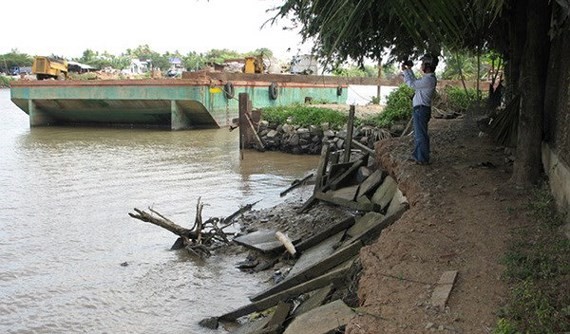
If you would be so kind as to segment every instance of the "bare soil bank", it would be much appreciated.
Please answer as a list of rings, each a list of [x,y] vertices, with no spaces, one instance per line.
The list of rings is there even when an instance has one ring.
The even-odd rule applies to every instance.
[[[377,158],[397,181],[410,203],[410,208],[401,219],[384,231],[375,243],[363,248],[360,253],[363,270],[359,282],[360,315],[354,318],[347,327],[346,333],[419,333],[437,330],[449,333],[490,333],[497,323],[497,311],[506,303],[507,285],[501,278],[504,268],[501,262],[513,230],[530,219],[525,215],[528,196],[524,191],[514,189],[508,182],[512,166],[506,157],[504,148],[494,145],[487,136],[479,137],[474,114],[460,119],[448,120],[432,119],[430,123],[432,165],[420,166],[407,161],[413,145],[411,137],[390,139],[376,143]],[[431,294],[442,273],[450,270],[458,270],[458,276],[445,310],[434,309],[430,304]]]

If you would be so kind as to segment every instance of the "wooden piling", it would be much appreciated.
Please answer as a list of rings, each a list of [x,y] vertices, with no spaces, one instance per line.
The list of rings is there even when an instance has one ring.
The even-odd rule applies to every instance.
[[[350,105],[349,115],[348,119],[347,128],[347,135],[345,143],[345,150],[343,163],[344,161],[345,163],[350,161],[351,149],[353,137],[354,115],[355,117],[355,105]]]

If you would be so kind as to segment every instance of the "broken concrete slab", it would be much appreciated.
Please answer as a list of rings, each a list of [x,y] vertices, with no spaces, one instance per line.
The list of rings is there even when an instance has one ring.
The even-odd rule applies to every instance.
[[[263,252],[264,253],[272,252],[276,252],[284,250],[283,244],[276,238],[275,234],[278,230],[261,230],[257,231],[241,236],[234,238],[233,241],[245,247]],[[289,237],[294,241],[298,240],[298,238],[293,238]]]
[[[389,226],[399,219],[402,215],[408,208],[405,206],[400,206],[396,211],[391,213],[390,215],[386,215],[382,220],[378,220],[372,219],[369,221],[370,227],[366,230],[364,230],[359,234],[354,235],[352,239],[349,240],[349,242],[362,242],[363,244],[367,244],[377,239],[383,229]]]
[[[314,291],[310,295],[308,299],[303,302],[297,307],[293,313],[294,317],[299,315],[307,312],[322,305],[325,301],[331,292],[333,288],[332,284]]]
[[[366,205],[371,205],[372,203],[370,199],[366,196],[362,196],[357,199],[357,203],[363,204]]]
[[[403,207],[407,209],[409,206],[408,200],[407,199],[403,194],[399,188],[398,188],[394,194],[394,195],[387,210],[386,211],[386,215],[388,216],[399,210]]]
[[[308,312],[300,315],[294,319],[284,332],[284,334],[326,334],[341,328],[345,326],[355,315],[356,313],[341,300],[336,300],[336,301],[319,307]]]
[[[319,191],[314,194],[317,199],[334,204],[340,206],[350,209],[362,211],[374,211],[380,208],[375,203],[361,203],[353,201],[346,200],[338,198],[333,198],[329,192],[325,193]]]
[[[459,271],[445,271],[442,275],[433,292],[431,300],[431,304],[441,310],[445,308],[457,276]]]
[[[331,271],[307,281],[302,281],[298,284],[294,285],[289,284],[291,288],[283,289],[273,289],[272,293],[266,293],[267,291],[261,294],[263,297],[251,303],[241,307],[231,312],[225,314],[219,317],[219,321],[234,321],[243,316],[256,312],[263,311],[276,305],[281,301],[297,297],[302,294],[321,288],[330,284],[335,284],[335,281],[344,279],[351,269],[354,263],[354,258],[349,258],[348,260],[330,270]]]
[[[259,333],[268,334],[274,333],[277,334],[282,332],[284,327],[284,322],[289,318],[289,314],[293,307],[293,303],[287,303],[283,301],[279,302],[272,315],[269,317],[270,319],[266,325],[262,329]]]
[[[360,241],[354,241],[349,245],[347,245],[337,250],[332,254],[320,262],[311,266],[294,276],[290,276],[276,285],[254,296],[250,297],[250,300],[254,301],[258,301],[295,286],[307,281],[311,280],[324,274],[331,269],[350,259],[358,253],[363,245]]]
[[[362,166],[358,169],[357,174],[357,181],[360,183],[364,182],[373,172],[366,166]]]
[[[357,218],[355,223],[347,232],[348,236],[354,237],[362,234],[369,230],[374,226],[383,220],[385,216],[379,213],[375,212],[367,212],[363,217]]]
[[[330,194],[333,199],[337,199],[349,201],[354,201],[359,187],[358,185],[353,185],[355,186],[351,186],[342,188],[332,191],[327,192],[327,194]]]
[[[376,170],[361,183],[357,196],[357,199],[368,194],[376,189],[382,182],[383,176],[383,172],[380,170]]]
[[[270,320],[270,318],[268,317],[264,317],[253,321],[247,322],[242,325],[236,329],[230,332],[230,333],[235,334],[251,334],[262,330],[267,324]]]
[[[286,281],[289,277],[293,277],[300,272],[304,271],[307,268],[316,264],[332,254],[335,250],[344,235],[344,231],[342,231],[309,249],[303,252],[303,253],[295,263],[293,267],[290,271],[285,279]]]
[[[398,186],[396,182],[392,177],[388,175],[377,189],[373,195],[371,199],[372,202],[380,206],[382,210],[388,206],[394,195]]]
[[[350,216],[343,220],[330,226],[329,228],[306,239],[295,245],[296,251],[302,252],[312,247],[334,235],[339,232],[344,231],[351,227],[355,222],[354,216]]]

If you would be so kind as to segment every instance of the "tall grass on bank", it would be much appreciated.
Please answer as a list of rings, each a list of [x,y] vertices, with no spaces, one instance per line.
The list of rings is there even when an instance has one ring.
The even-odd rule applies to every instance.
[[[320,127],[324,123],[328,123],[331,128],[340,128],[347,123],[348,116],[347,114],[333,109],[321,108],[298,104],[287,106],[269,107],[263,109],[263,119],[267,121],[271,124],[290,124],[299,125],[304,127],[312,125]]]
[[[506,267],[504,275],[509,284],[510,292],[508,305],[501,312],[500,319],[495,330],[495,334],[541,333],[562,333],[570,331],[570,240],[562,233],[560,228],[564,223],[563,219],[555,211],[554,201],[545,185],[533,194],[533,201],[529,204],[530,214],[535,223],[517,228],[512,243],[504,259]]]

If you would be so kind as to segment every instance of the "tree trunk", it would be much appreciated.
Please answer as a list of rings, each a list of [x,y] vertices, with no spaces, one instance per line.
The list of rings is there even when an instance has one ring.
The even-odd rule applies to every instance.
[[[550,7],[545,0],[529,0],[527,4],[527,31],[522,63],[520,74],[521,104],[518,128],[517,155],[514,165],[511,181],[518,185],[525,186],[537,182],[541,172],[541,145],[542,139],[545,84],[550,43],[548,33],[550,18]]]
[[[382,57],[379,57],[378,60],[378,76],[379,82],[381,78],[382,80]],[[378,84],[377,89],[377,96],[378,104],[380,104],[381,94],[381,86],[382,85]]]
[[[506,81],[505,100],[507,104],[516,96],[519,94],[520,90],[519,83],[521,64],[525,42],[526,30],[527,28],[526,11],[528,0],[517,0],[512,3],[513,8],[509,17],[508,32],[510,44],[508,48],[508,54],[505,60],[505,77]]]

